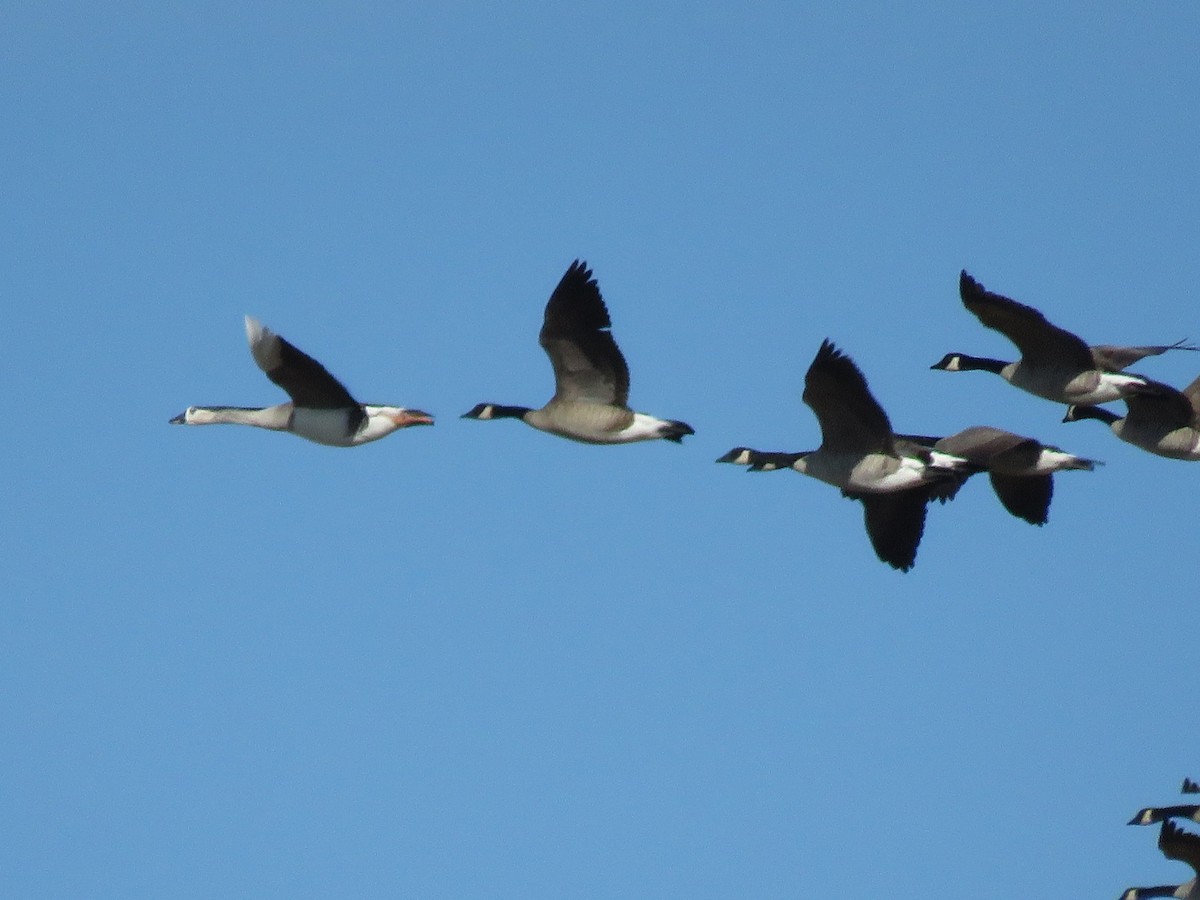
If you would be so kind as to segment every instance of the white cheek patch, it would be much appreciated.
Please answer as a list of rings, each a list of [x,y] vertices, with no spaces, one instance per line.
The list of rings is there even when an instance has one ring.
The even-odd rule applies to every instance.
[[[491,405],[486,405],[481,411],[477,417],[482,420],[492,419],[493,417],[494,407]]]

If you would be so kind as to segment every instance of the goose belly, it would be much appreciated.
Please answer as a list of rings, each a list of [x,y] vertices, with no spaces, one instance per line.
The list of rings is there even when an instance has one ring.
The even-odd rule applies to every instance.
[[[319,444],[342,447],[351,446],[356,442],[349,426],[350,409],[328,409],[294,408],[292,415],[289,430],[296,435]]]
[[[803,473],[848,491],[866,493],[889,493],[914,487],[929,482],[930,475],[925,464],[919,460],[908,457],[897,458],[884,454],[875,453],[864,456],[859,455],[823,454],[819,452],[810,455],[804,461]]]
[[[524,420],[531,426],[553,434],[583,443],[596,444],[618,444],[653,439],[659,436],[658,430],[663,423],[652,417],[634,413],[627,409],[599,404],[581,403],[553,404],[526,414]]]
[[[1081,372],[1074,371],[1032,370],[1018,362],[1006,367],[1001,374],[1015,386],[1035,395],[1054,402],[1082,405],[1096,405],[1117,401],[1130,392],[1131,387],[1145,384],[1145,379],[1138,376],[1092,370]]]

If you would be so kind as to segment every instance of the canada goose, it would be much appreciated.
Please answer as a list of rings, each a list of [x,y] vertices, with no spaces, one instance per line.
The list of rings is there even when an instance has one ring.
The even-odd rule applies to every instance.
[[[1017,362],[1008,362],[951,352],[930,368],[948,371],[984,370],[996,373],[1016,387],[1048,400],[1070,404],[1097,404],[1117,400],[1148,381],[1141,376],[1121,373],[1126,367],[1147,356],[1160,354],[1172,349],[1197,350],[1183,341],[1168,345],[1125,347],[1106,345],[1090,347],[1079,337],[1048,322],[1041,312],[1004,296],[987,291],[964,270],[960,276],[960,295],[963,303],[984,326],[1001,332],[1018,347],[1022,355]]]
[[[576,259],[570,266],[548,300],[538,340],[552,362],[556,385],[555,395],[540,409],[481,402],[462,417],[477,419],[518,418],[534,428],[576,441],[592,444],[621,444],[660,438],[680,444],[684,436],[695,433],[685,422],[660,419],[631,410],[627,404],[630,378],[627,364],[610,331],[611,320],[597,284],[585,262]]]
[[[1200,805],[1179,805],[1174,806],[1143,808],[1126,824],[1131,825],[1151,825],[1172,818],[1180,818],[1189,819],[1196,822],[1200,822]]]
[[[272,381],[287,392],[293,401],[266,408],[192,406],[169,421],[173,424],[201,425],[226,423],[248,425],[278,431],[287,431],[317,443],[342,447],[354,446],[376,440],[404,427],[433,424],[433,417],[426,412],[401,407],[364,404],[357,402],[342,384],[318,362],[250,316],[245,316],[245,330],[255,362]]]
[[[1053,492],[1053,473],[1066,470],[1094,470],[1097,461],[1073,455],[1034,439],[989,426],[972,426],[953,435],[941,438],[902,436],[903,440],[915,442],[947,454],[967,460],[981,471],[987,471],[994,492],[1007,511],[1017,518],[1038,526],[1045,524]]]
[[[1173,897],[1182,900],[1200,900],[1200,836],[1178,829],[1169,821],[1163,820],[1157,845],[1166,858],[1183,862],[1190,866],[1197,875],[1190,880],[1179,885],[1131,888],[1126,890],[1120,900],[1143,900],[1143,898],[1156,898]]]
[[[1194,781],[1189,778],[1185,777],[1181,787],[1181,793],[1189,794],[1196,793],[1200,793],[1200,784]]]
[[[852,360],[825,339],[808,370],[802,399],[816,414],[823,437],[818,450],[795,453],[758,452],[744,447],[735,448],[716,461],[750,465],[753,472],[787,467],[840,488],[844,496],[863,503],[865,528],[878,557],[893,567],[907,572],[914,564],[930,498],[948,499],[971,471],[967,461],[914,445],[901,450],[897,445],[889,419],[871,393],[865,378]]]
[[[1200,461],[1200,377],[1181,391],[1157,382],[1152,383],[1148,393],[1137,393],[1124,398],[1128,410],[1124,419],[1107,409],[1094,406],[1069,406],[1063,420],[1069,422],[1091,419],[1105,422],[1118,438],[1159,456],[1188,461]]]

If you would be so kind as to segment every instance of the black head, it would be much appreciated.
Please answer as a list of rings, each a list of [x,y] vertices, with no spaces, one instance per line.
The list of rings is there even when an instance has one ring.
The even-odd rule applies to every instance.
[[[938,362],[930,366],[930,370],[957,371],[961,369],[962,354],[958,353],[948,353]]]
[[[1162,816],[1155,816],[1156,811],[1152,808],[1142,808],[1126,825],[1149,825],[1161,821]]]
[[[716,463],[730,463],[740,465],[749,465],[752,461],[755,451],[745,447],[736,447],[717,459]]]

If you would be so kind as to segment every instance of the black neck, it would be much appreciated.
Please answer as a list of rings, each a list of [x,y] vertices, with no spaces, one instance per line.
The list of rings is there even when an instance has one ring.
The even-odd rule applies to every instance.
[[[509,406],[491,403],[480,403],[462,417],[475,419],[516,418],[521,419],[532,410],[528,407],[516,406]]]
[[[959,368],[962,370],[983,370],[999,374],[1008,364],[1007,362],[990,358],[973,357],[959,354]]]
[[[492,410],[491,414],[493,418],[523,418],[531,409],[527,407],[519,406],[492,405]]]
[[[1100,421],[1110,425],[1114,422],[1121,418],[1120,416],[1105,408],[1093,406],[1074,406],[1073,418],[1077,420],[1082,419],[1092,419]]]
[[[1192,818],[1200,811],[1200,805],[1179,805],[1163,807],[1158,809],[1159,813],[1165,818],[1177,817]]]

